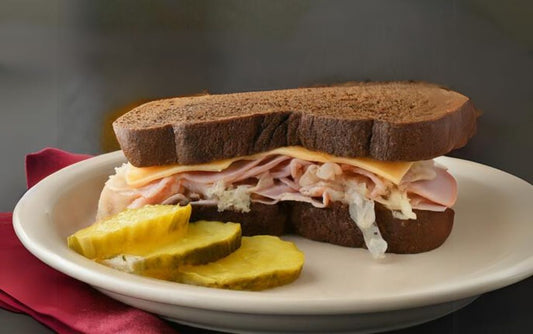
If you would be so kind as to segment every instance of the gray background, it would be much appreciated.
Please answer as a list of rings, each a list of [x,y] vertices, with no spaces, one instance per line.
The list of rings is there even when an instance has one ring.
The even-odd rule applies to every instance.
[[[10,211],[25,190],[24,154],[52,146],[76,152],[99,154],[110,148],[102,144],[105,121],[116,111],[148,99],[192,94],[207,90],[214,93],[283,88],[357,80],[422,80],[442,84],[469,96],[483,112],[477,136],[464,148],[450,155],[477,161],[504,170],[532,182],[533,120],[533,6],[531,1],[408,1],[58,1],[0,1],[0,152],[3,158],[0,167],[0,211]],[[524,296],[533,295],[533,285],[530,279],[521,284],[486,295],[465,310],[410,331],[455,332],[472,331],[524,331],[533,329],[520,305],[527,302]],[[2,311],[0,323],[20,324],[19,318]]]

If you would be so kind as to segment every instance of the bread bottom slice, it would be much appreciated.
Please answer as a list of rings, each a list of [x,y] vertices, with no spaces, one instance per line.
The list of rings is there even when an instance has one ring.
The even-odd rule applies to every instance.
[[[348,205],[338,202],[327,208],[315,208],[311,204],[300,202],[283,202],[276,205],[269,205],[257,203],[252,203],[250,212],[245,213],[228,210],[219,213],[216,206],[195,206],[192,212],[191,221],[200,220],[215,220],[241,223],[243,235],[256,235],[260,234],[279,235],[286,233],[295,233],[309,239],[347,247],[366,248],[362,233],[351,218],[349,214]],[[375,206],[376,220],[382,236],[388,243],[387,253],[410,254],[424,252],[437,248],[443,244],[450,234],[453,224],[454,212],[451,208],[441,212],[414,210],[417,216],[417,220],[403,220],[392,217],[392,212],[377,202]]]
[[[236,222],[241,224],[242,233],[244,236],[263,235],[261,234],[280,236],[288,231],[288,224],[289,212],[287,202],[274,205],[269,205],[252,202],[250,206],[250,211],[245,213],[229,210],[219,212],[216,206],[201,205],[193,207],[190,221],[205,220],[213,220],[227,222]]]

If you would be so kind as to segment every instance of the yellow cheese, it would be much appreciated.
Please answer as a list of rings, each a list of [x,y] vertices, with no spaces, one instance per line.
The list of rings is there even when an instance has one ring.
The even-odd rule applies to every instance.
[[[138,187],[146,184],[152,181],[166,177],[174,174],[194,171],[215,172],[219,172],[230,166],[232,162],[233,162],[242,158],[233,158],[235,159],[230,159],[215,161],[210,163],[191,165],[180,165],[178,164],[161,166],[141,167],[141,168],[128,164],[127,172],[125,177],[128,184],[133,187]]]
[[[298,146],[292,146],[290,147],[281,147],[270,151],[247,156],[215,161],[208,163],[192,165],[179,165],[179,164],[164,166],[142,167],[140,168],[129,165],[126,174],[126,182],[133,187],[139,187],[155,180],[179,173],[195,171],[212,172],[219,172],[227,168],[234,162],[238,160],[253,160],[270,155],[284,155],[303,160],[325,163],[326,162],[342,163],[362,168],[393,182],[395,184],[399,184],[401,180],[413,163],[411,162],[387,162],[379,161],[367,158],[351,158],[334,156],[326,153],[312,151]]]

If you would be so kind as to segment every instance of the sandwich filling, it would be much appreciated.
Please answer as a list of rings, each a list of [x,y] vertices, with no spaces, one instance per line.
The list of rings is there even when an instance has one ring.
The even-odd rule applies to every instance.
[[[367,247],[374,257],[382,257],[388,247],[386,241],[382,238],[375,220],[374,202],[380,203],[392,211],[394,217],[400,219],[417,219],[414,210],[444,211],[455,203],[457,195],[457,186],[454,178],[442,167],[430,160],[414,162],[384,162],[367,159],[357,159],[338,157],[312,151],[299,147],[284,147],[260,154],[196,165],[179,165],[137,168],[128,163],[116,169],[116,173],[109,178],[101,194],[97,217],[99,219],[115,214],[127,208],[137,208],[149,204],[184,204],[217,206],[219,211],[229,210],[249,212],[251,203],[275,204],[282,201],[298,201],[308,203],[318,208],[324,208],[337,201],[348,204],[350,216],[362,232]]]

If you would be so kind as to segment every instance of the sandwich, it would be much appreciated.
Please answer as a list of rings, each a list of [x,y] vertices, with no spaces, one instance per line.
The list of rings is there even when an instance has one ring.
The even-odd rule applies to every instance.
[[[174,98],[159,100],[140,105],[117,119],[113,124],[114,132],[128,162],[118,168],[106,183],[100,197],[97,218],[101,219],[129,208],[135,208],[150,204],[191,204],[193,208],[191,220],[213,220],[239,222],[245,235],[294,233],[313,240],[349,247],[367,248],[377,259],[387,253],[418,253],[435,249],[444,243],[452,229],[454,217],[453,206],[457,197],[457,184],[446,168],[431,160],[465,145],[475,132],[478,113],[470,99],[461,94],[433,84],[414,82],[369,82],[332,86]]]

